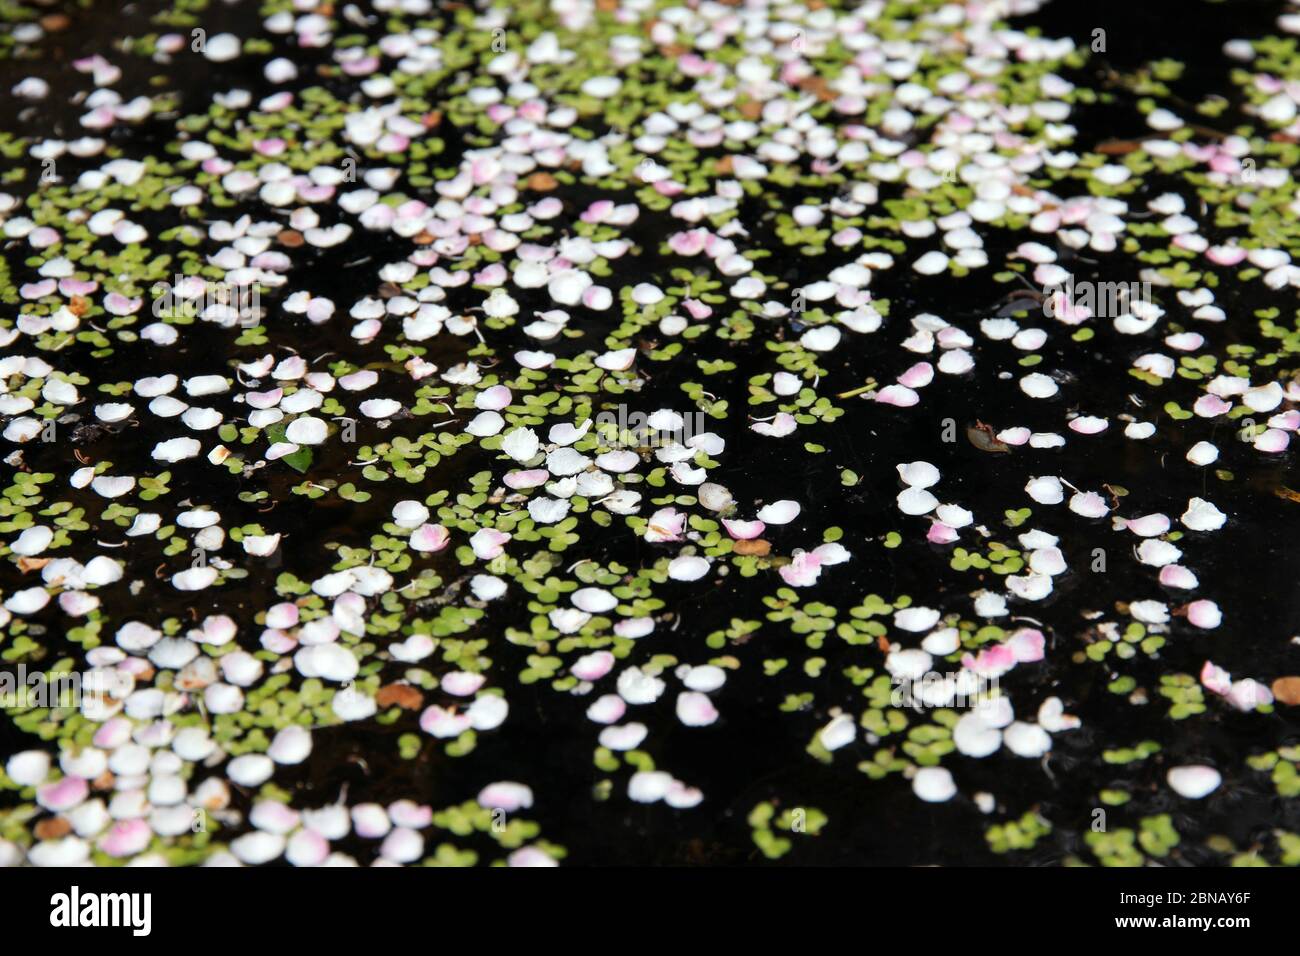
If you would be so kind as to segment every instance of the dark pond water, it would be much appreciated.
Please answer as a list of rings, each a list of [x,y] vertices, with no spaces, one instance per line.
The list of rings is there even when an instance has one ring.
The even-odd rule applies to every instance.
[[[706,730],[680,726],[669,694],[638,718],[653,727],[655,752],[675,776],[703,789],[707,801],[692,812],[594,798],[593,731],[584,700],[515,679],[529,651],[495,639],[493,680],[505,688],[513,713],[506,732],[482,734],[470,759],[449,759],[431,738],[415,761],[398,758],[396,741],[413,723],[342,725],[317,732],[312,758],[275,779],[313,805],[346,793],[350,803],[415,796],[438,807],[461,800],[491,779],[531,780],[545,796],[530,814],[575,863],[741,863],[759,860],[745,817],[759,801],[819,807],[832,821],[822,838],[800,842],[784,862],[836,864],[1056,864],[1085,851],[1082,841],[1100,788],[1134,786],[1142,772],[1098,760],[1101,750],[1153,738],[1165,764],[1206,763],[1223,768],[1229,785],[1194,810],[1163,787],[1135,789],[1141,816],[1169,812],[1184,839],[1173,863],[1219,862],[1203,842],[1222,833],[1240,850],[1262,844],[1276,827],[1300,832],[1300,807],[1275,794],[1265,775],[1239,771],[1243,756],[1300,741],[1295,712],[1245,715],[1214,707],[1194,721],[1171,721],[1156,691],[1162,673],[1197,673],[1207,656],[1232,673],[1267,679],[1296,671],[1300,605],[1296,576],[1297,505],[1276,494],[1280,486],[1297,483],[1293,453],[1266,459],[1232,436],[1223,420],[1174,422],[1158,411],[1165,399],[1127,374],[1132,360],[1152,343],[1103,334],[1085,343],[1054,335],[1043,353],[1043,368],[1065,370],[1061,400],[1026,408],[1013,377],[940,375],[926,391],[924,413],[862,402],[812,437],[833,453],[820,457],[728,425],[728,453],[710,479],[768,501],[790,498],[806,504],[788,538],[814,540],[828,524],[842,527],[855,559],[815,592],[816,599],[846,609],[867,594],[918,595],[938,607],[963,599],[984,581],[949,568],[945,549],[910,540],[895,551],[866,545],[899,528],[894,463],[923,458],[941,468],[946,496],[981,514],[1001,514],[1029,474],[1064,474],[1079,488],[1124,487],[1124,514],[1145,514],[1201,494],[1232,517],[1213,542],[1197,544],[1196,572],[1231,613],[1228,625],[1214,632],[1176,633],[1156,659],[1137,658],[1125,667],[1154,700],[1139,708],[1108,691],[1105,668],[1075,661],[1089,626],[1084,616],[1140,592],[1113,579],[1128,572],[1110,524],[1036,513],[1033,525],[1061,535],[1071,567],[1050,598],[1024,613],[1051,623],[1047,661],[1015,679],[1018,695],[1062,697],[1084,727],[1058,737],[1042,768],[1008,754],[952,766],[961,793],[996,792],[1001,820],[1036,810],[1057,827],[1028,853],[991,854],[984,833],[989,821],[968,798],[937,807],[920,803],[902,780],[870,781],[848,759],[822,765],[803,751],[824,717],[796,719],[778,709],[788,694],[816,689],[819,705],[853,697],[842,669],[860,661],[858,649],[828,640],[824,677],[813,683],[795,665],[813,654],[778,623],[729,651],[748,663],[730,676],[722,720]],[[1268,33],[1281,5],[1273,2],[1149,4],[1061,1],[1012,23],[1088,44],[1094,28],[1105,28],[1109,45],[1070,80],[1098,88],[1154,59],[1171,56],[1188,64],[1173,90],[1188,104],[1231,89],[1222,41]],[[324,571],[328,542],[361,544],[389,515],[387,495],[358,506],[329,497],[313,503],[289,491],[301,478],[283,466],[213,485],[210,466],[200,459],[172,468],[177,498],[196,487],[230,525],[257,520],[258,507],[239,500],[240,491],[266,490],[281,525],[292,528],[283,565],[307,580]],[[155,3],[95,3],[83,11],[70,5],[71,26],[39,43],[36,59],[0,62],[0,90],[27,74],[49,78],[57,94],[39,108],[0,102],[0,127],[24,136],[74,137],[80,109],[63,102],[70,60],[104,50],[113,37],[147,33]],[[1125,413],[1158,422],[1153,439],[1066,449],[987,454],[965,440],[943,441],[943,422],[1059,430],[1062,406],[1112,418]],[[737,616],[759,618],[772,581],[733,576],[680,588],[671,612],[680,625],[658,633],[656,651],[699,662],[711,654],[703,640]],[[901,269],[880,274],[871,289],[900,319],[928,311],[970,330],[1003,305],[1009,288],[990,279],[918,278]],[[372,289],[374,265],[406,254],[397,239],[360,237],[295,265],[294,281],[344,303]],[[105,597],[106,617],[128,619],[143,601],[159,613],[195,617],[270,604],[271,580],[256,576],[187,598],[160,587]],[[180,114],[202,106],[210,91],[265,83],[243,63],[167,68],[125,56],[123,88],[156,73],[181,95]],[[853,389],[868,375],[887,382],[911,364],[892,334],[861,338],[821,359],[830,391]],[[697,357],[735,361],[735,373],[706,380],[717,398],[744,409],[749,375],[770,369],[764,340],[792,335],[774,322],[747,343],[700,339]],[[1111,101],[1079,108],[1075,152],[1147,133],[1134,93],[1113,85]],[[317,327],[279,312],[272,341],[310,358],[331,353],[359,362],[385,361],[377,346],[364,356],[342,320]],[[583,554],[636,567],[662,555],[618,526],[584,531]],[[214,354],[247,361],[266,349],[235,346],[230,332],[199,325],[168,360],[201,365]],[[157,437],[131,427],[75,443],[90,458],[144,461]],[[679,404],[693,366],[662,363],[651,368],[637,401],[645,409]],[[131,380],[155,372],[144,350],[124,349],[99,361],[74,346],[66,361],[95,364],[97,381]],[[129,158],[159,153],[174,135],[165,119],[114,131],[110,140]],[[1274,304],[1293,310],[1295,297],[1225,280],[1218,301],[1233,316]],[[420,491],[458,488],[490,458],[470,448],[433,471]],[[1135,281],[1136,268],[1123,254],[1069,260],[1078,279]],[[253,31],[255,6],[215,4],[202,16],[209,33]],[[1184,449],[1200,438],[1218,443],[1232,482],[1183,466]],[[854,257],[856,249],[808,263],[793,255],[780,263],[780,276],[795,287]],[[30,468],[62,474],[76,467],[71,446],[60,443],[28,451]],[[311,473],[356,481],[360,470],[336,444],[321,450]],[[645,212],[627,236],[648,250],[677,227],[666,215]],[[132,549],[127,575],[151,581],[168,560],[157,542]],[[492,603],[478,629],[490,636],[527,617],[522,600]],[[1201,330],[1215,353],[1256,337],[1253,321]],[[359,425],[360,443],[421,435],[422,421]],[[616,262],[610,286],[633,282],[671,263],[646,256]],[[756,244],[776,246],[773,217],[755,202],[744,216]],[[588,336],[551,345],[560,354],[579,352],[602,333],[600,318],[578,315],[572,325]],[[1199,202],[1181,179],[1152,174],[1134,204],[1171,189]],[[997,264],[1024,237],[990,230],[985,237],[990,260]],[[286,50],[309,86],[326,54]],[[53,654],[68,647],[52,604],[43,639]],[[491,339],[500,356],[531,343],[514,328]],[[441,365],[461,360],[466,344],[458,339],[428,356]],[[0,751],[17,750],[23,738],[0,717]],[[793,659],[785,674],[767,678],[759,662],[782,655]],[[1010,343],[980,343],[981,352],[1015,365]],[[1111,572],[1087,571],[1094,548],[1108,549]],[[864,481],[845,490],[834,465],[852,467]],[[1225,130],[1244,119],[1236,104],[1215,122]],[[449,581],[461,576],[453,561],[432,561]],[[580,187],[566,196],[578,210],[591,198]],[[26,281],[22,261],[9,261],[17,281]],[[366,858],[363,844],[337,846]],[[448,156],[462,147],[448,132]]]

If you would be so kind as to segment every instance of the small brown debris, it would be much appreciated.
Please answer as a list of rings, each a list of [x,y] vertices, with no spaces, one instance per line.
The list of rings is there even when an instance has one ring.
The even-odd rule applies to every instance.
[[[60,839],[68,834],[72,829],[71,823],[63,817],[57,816],[39,821],[34,828],[34,835],[40,840]]]
[[[91,788],[96,791],[106,791],[112,789],[115,784],[115,776],[111,771],[106,770],[91,782]]]
[[[378,708],[385,709],[394,706],[413,711],[421,708],[423,704],[423,695],[418,689],[406,683],[397,682],[383,686],[377,693],[375,698]]]
[[[556,189],[559,185],[555,177],[547,172],[541,171],[533,174],[525,180],[525,187],[533,191],[546,192]]]
[[[440,125],[443,119],[443,113],[439,110],[433,110],[422,116],[422,123],[426,129],[434,128]]]
[[[17,564],[20,570],[25,574],[31,571],[39,570],[44,567],[50,562],[51,558],[35,558],[23,556],[19,558]]]
[[[52,33],[62,32],[67,29],[70,24],[70,19],[67,15],[59,13],[54,13],[41,17],[39,21],[41,28],[47,32]]]
[[[618,11],[618,0],[597,0],[596,5],[598,10],[605,13],[612,13]]]
[[[732,154],[728,154],[716,162],[715,169],[716,173],[723,175],[730,175],[733,171],[734,163]]]
[[[68,307],[70,312],[79,317],[84,316],[91,306],[91,302],[88,298],[77,295],[72,296]]]
[[[1300,706],[1300,676],[1287,676],[1278,678],[1271,685],[1272,693],[1277,700],[1289,706]]]
[[[740,555],[764,557],[771,553],[771,543],[761,538],[737,540],[733,545],[735,553]]]
[[[755,100],[748,99],[737,104],[737,109],[745,119],[753,120],[759,118],[762,113],[763,107],[761,103]]]
[[[1096,147],[1096,151],[1101,154],[1111,156],[1126,155],[1135,151],[1140,148],[1141,143],[1133,141],[1123,140],[1108,140],[1101,143]]]
[[[1278,486],[1273,490],[1276,496],[1288,501],[1295,503],[1300,503],[1300,493],[1286,486]]]
[[[277,235],[277,241],[282,245],[288,248],[299,248],[304,244],[305,240],[302,234],[296,230],[290,229],[286,229],[280,231]]]
[[[435,241],[433,236],[426,231],[422,231],[411,238],[411,241],[417,245],[427,245],[431,244]]]

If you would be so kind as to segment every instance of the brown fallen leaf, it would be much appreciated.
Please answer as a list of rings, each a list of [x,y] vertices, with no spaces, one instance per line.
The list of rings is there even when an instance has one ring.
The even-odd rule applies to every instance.
[[[50,562],[51,558],[33,558],[24,556],[19,558],[17,563],[19,568],[24,574],[32,571],[41,569]]]
[[[825,79],[818,75],[812,75],[799,81],[798,86],[803,90],[814,95],[822,102],[832,101],[836,98],[836,94],[828,85]]]
[[[1296,503],[1300,503],[1300,493],[1286,486],[1279,486],[1274,489],[1274,494],[1278,497]]]
[[[967,437],[971,444],[982,451],[992,453],[1009,453],[1012,448],[997,438],[991,426],[978,420],[974,425],[967,427],[966,432]]]
[[[1271,685],[1272,693],[1277,700],[1289,706],[1300,706],[1300,676],[1287,676],[1278,678]]]
[[[737,540],[734,544],[733,549],[736,554],[748,556],[767,556],[771,550],[771,543],[762,538]]]
[[[379,708],[384,709],[394,706],[413,711],[421,708],[423,703],[423,695],[418,689],[408,684],[398,682],[381,687],[375,698],[376,703]]]

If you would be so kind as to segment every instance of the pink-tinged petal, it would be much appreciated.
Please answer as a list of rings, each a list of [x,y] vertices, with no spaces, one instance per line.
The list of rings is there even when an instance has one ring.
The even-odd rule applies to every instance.
[[[1289,435],[1284,431],[1274,428],[1270,428],[1256,438],[1253,444],[1256,450],[1271,454],[1279,454],[1286,451],[1289,445]]]
[[[59,281],[59,292],[66,296],[86,296],[98,290],[98,282],[71,278],[67,278]]]
[[[351,815],[354,829],[358,836],[368,839],[376,839],[386,836],[390,831],[392,827],[391,821],[385,809],[377,803],[362,803],[351,808]]]
[[[694,319],[701,320],[710,317],[713,311],[710,306],[698,300],[689,298],[683,301],[683,306],[691,315]]]
[[[97,844],[102,851],[110,856],[119,858],[133,856],[140,853],[148,846],[153,834],[146,820],[142,819],[120,821],[112,825],[109,829],[99,840]]]
[[[270,628],[284,630],[295,627],[299,620],[299,609],[297,605],[291,602],[283,602],[273,606],[267,610],[266,619],[266,626]]]
[[[401,799],[389,805],[388,812],[390,818],[395,826],[404,827],[412,829],[423,829],[432,823],[433,811],[430,806],[423,804],[418,804],[411,800]]]
[[[979,654],[973,657],[969,654],[963,655],[962,662],[964,668],[971,670],[984,677],[998,677],[1012,669],[1017,662],[1015,653],[1009,644],[1000,644],[990,648],[982,649]]]
[[[489,809],[501,809],[509,813],[529,808],[533,805],[533,792],[527,785],[511,781],[499,781],[482,788],[477,797],[477,801],[480,806]]]
[[[1031,433],[1029,429],[1024,427],[1014,427],[1005,429],[997,434],[997,439],[1006,444],[1014,446],[1021,446],[1027,443],[1031,437]]]
[[[559,863],[542,849],[537,847],[529,846],[514,851],[507,859],[508,866],[512,868],[521,867],[558,867]]]
[[[1153,537],[1166,533],[1170,527],[1170,520],[1166,515],[1157,513],[1148,515],[1135,519],[1126,520],[1126,528],[1140,537]]]
[[[1218,695],[1225,695],[1230,692],[1232,686],[1231,677],[1229,673],[1212,662],[1207,660],[1204,664],[1200,674],[1201,684],[1208,690]]]
[[[575,676],[584,681],[593,682],[607,675],[612,669],[615,663],[615,656],[607,651],[599,651],[579,658],[573,665],[572,672]]]
[[[915,391],[905,386],[896,384],[887,386],[879,390],[874,396],[874,400],[879,403],[900,407],[908,407],[915,406],[919,401],[919,397]]]
[[[72,809],[84,802],[89,793],[89,786],[86,780],[75,776],[65,776],[61,780],[41,786],[37,789],[36,802],[46,809],[56,813]]]
[[[1268,420],[1268,427],[1291,432],[1300,431],[1300,410],[1292,409],[1274,416]],[[1289,400],[1295,401],[1299,396],[1288,395]]]
[[[471,719],[467,714],[462,714],[435,705],[426,709],[422,714],[420,720],[420,726],[423,731],[437,738],[446,738],[457,737],[466,730],[470,729],[472,724]]]
[[[831,566],[847,562],[853,557],[850,552],[837,542],[831,542],[819,546],[813,550],[812,554],[820,561],[823,566]]]
[[[1045,638],[1041,631],[1034,629],[1020,629],[1014,633],[1007,643],[1018,663],[1028,663],[1043,660],[1045,652]]]
[[[1070,420],[1069,425],[1070,429],[1080,434],[1089,435],[1099,434],[1108,428],[1108,423],[1106,419],[1093,416],[1081,416]]]
[[[294,866],[319,866],[329,857],[330,845],[327,839],[312,830],[300,829],[289,838],[285,854],[286,859]]]
[[[142,298],[129,298],[118,293],[111,293],[105,297],[103,305],[106,311],[117,316],[125,316],[134,314],[139,311],[143,303]]]
[[[782,412],[777,414],[770,422],[759,421],[750,426],[751,430],[766,437],[773,437],[777,438],[784,437],[794,432],[797,427],[797,421],[791,414]]]
[[[450,539],[449,531],[441,524],[423,524],[412,533],[410,540],[410,545],[413,550],[429,553],[441,551],[448,546]]]
[[[1251,711],[1258,707],[1272,704],[1274,700],[1273,694],[1269,688],[1250,677],[1234,682],[1226,697],[1230,704],[1237,709],[1243,711]]]
[[[708,231],[704,229],[697,229],[675,233],[669,237],[668,244],[671,250],[678,255],[687,256],[693,256],[703,252],[709,235]]]
[[[645,540],[652,543],[660,543],[680,541],[686,520],[686,515],[678,512],[672,508],[664,508],[655,512],[649,519],[644,535]]]
[[[443,691],[454,696],[466,697],[475,694],[483,685],[486,679],[483,675],[460,671],[455,671],[444,675],[441,680],[440,686]]]
[[[35,300],[53,294],[56,289],[56,279],[49,278],[38,282],[24,284],[20,287],[19,292],[21,297],[28,300]]]
[[[702,579],[710,570],[710,559],[691,555],[680,555],[670,561],[667,569],[669,578],[676,581],[688,582]]]
[[[1211,767],[1200,765],[1173,767],[1167,772],[1167,780],[1171,788],[1182,797],[1189,799],[1202,799],[1218,788],[1222,780],[1221,775]]]
[[[801,506],[794,500],[782,499],[770,503],[759,509],[758,518],[768,525],[784,525],[794,520],[800,514]]]
[[[951,527],[941,522],[935,521],[931,525],[927,535],[927,539],[930,543],[942,545],[950,544],[958,540],[959,536],[957,531]]]
[[[266,156],[274,156],[279,155],[284,152],[287,146],[286,141],[281,138],[275,137],[263,139],[255,140],[253,146],[254,150],[261,155]]]
[[[512,395],[510,389],[503,385],[495,385],[478,394],[475,399],[475,407],[481,410],[501,411],[512,403]]]
[[[610,200],[596,200],[580,216],[583,222],[598,224],[605,221],[614,210],[614,203]]]
[[[1170,564],[1162,568],[1159,577],[1160,584],[1166,587],[1188,590],[1196,588],[1199,582],[1195,574],[1186,568],[1175,564]]]
[[[748,540],[756,538],[762,535],[766,528],[765,523],[759,520],[747,521],[728,519],[723,518],[722,522],[729,535],[735,540]]]
[[[796,550],[790,564],[782,566],[779,570],[780,575],[787,584],[796,587],[806,587],[816,583],[820,574],[822,563],[820,558],[813,553]]]
[[[1240,247],[1228,245],[1211,246],[1206,252],[1206,257],[1215,264],[1225,266],[1233,266],[1244,260],[1247,255],[1247,250]]]
[[[679,694],[676,705],[676,712],[679,719],[684,725],[691,727],[709,726],[718,720],[718,712],[709,697],[703,693],[691,691]]]
[[[1209,418],[1224,414],[1231,410],[1232,405],[1215,395],[1205,393],[1193,404],[1193,411],[1197,416]]]
[[[594,722],[605,725],[614,724],[625,715],[627,704],[618,694],[608,694],[599,698],[589,706],[586,713],[588,718]]]
[[[1186,610],[1188,621],[1201,629],[1213,629],[1218,627],[1222,621],[1222,614],[1217,604],[1209,600],[1198,600],[1187,605]]]
[[[897,383],[909,389],[915,389],[924,387],[931,383],[934,377],[934,370],[932,364],[923,361],[912,366],[897,378]]]
[[[134,726],[128,718],[122,717],[115,717],[103,724],[96,732],[93,739],[94,745],[99,748],[110,750],[123,745],[129,740]]]
[[[532,469],[508,472],[503,479],[503,483],[513,490],[524,490],[540,486],[546,483],[550,477],[550,472],[545,469]]]
[[[485,528],[478,531],[470,538],[470,544],[476,556],[481,560],[492,560],[499,556],[503,553],[505,544],[511,540],[511,534]]]

